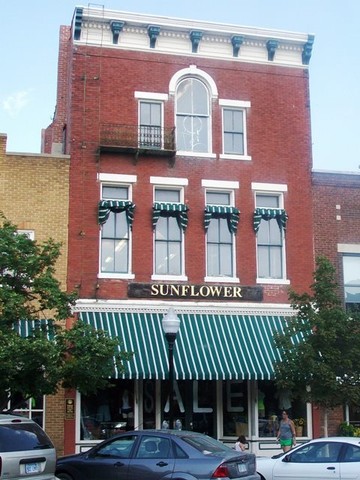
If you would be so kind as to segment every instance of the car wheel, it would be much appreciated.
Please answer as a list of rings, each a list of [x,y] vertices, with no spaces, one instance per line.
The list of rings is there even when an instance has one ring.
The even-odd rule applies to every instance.
[[[62,480],[73,480],[73,477],[66,473],[57,473],[56,476],[57,479]]]

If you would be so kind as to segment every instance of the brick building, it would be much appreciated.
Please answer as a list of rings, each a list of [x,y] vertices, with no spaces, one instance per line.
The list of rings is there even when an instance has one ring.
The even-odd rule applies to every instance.
[[[61,284],[63,289],[66,289],[67,273],[68,208],[69,204],[69,172],[70,158],[66,155],[10,153],[6,152],[7,135],[0,133],[0,210],[6,218],[16,225],[21,233],[25,233],[40,243],[51,238],[62,243],[61,255],[56,263],[56,275]],[[57,395],[37,398],[34,402],[28,401],[24,404],[19,412],[36,419],[43,424],[53,440],[59,452],[63,450],[64,433],[63,410],[63,391]]]
[[[181,322],[174,349],[175,389],[169,400],[183,428],[199,430],[231,443],[239,433],[245,433],[254,452],[270,452],[277,448],[274,431],[280,409],[291,408],[292,416],[306,417],[303,440],[314,435],[312,409],[290,398],[287,392],[275,390],[272,362],[278,358],[272,344],[272,335],[292,312],[288,302],[288,287],[304,292],[311,283],[314,270],[311,177],[311,148],[308,69],[313,40],[312,35],[168,18],[78,7],[70,27],[61,27],[56,116],[43,135],[43,152],[64,152],[71,155],[70,172],[68,290],[78,289],[79,297],[75,312],[81,319],[122,339],[125,350],[134,352],[133,359],[126,363],[124,372],[114,371],[114,388],[89,398],[72,391],[65,394],[76,401],[76,418],[65,420],[65,453],[82,450],[110,435],[119,421],[127,428],[159,427],[169,420],[168,369],[168,347],[161,325],[163,317],[173,310]]]
[[[314,171],[312,175],[313,179],[314,242],[316,255],[325,255],[336,267],[338,275],[339,294],[343,300],[346,309],[351,312],[359,309],[360,299],[360,217],[359,213],[360,205],[360,174],[353,172]],[[349,405],[343,408],[339,408],[332,412],[329,419],[330,434],[337,434],[340,423],[345,420],[349,421],[357,426],[360,424],[360,412],[359,407]]]

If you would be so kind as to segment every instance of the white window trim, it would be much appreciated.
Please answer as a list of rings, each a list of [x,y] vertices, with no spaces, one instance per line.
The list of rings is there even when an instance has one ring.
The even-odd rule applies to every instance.
[[[210,96],[214,99],[218,99],[218,92],[216,84],[210,75],[204,71],[200,69],[198,69],[196,65],[191,65],[187,68],[185,68],[176,72],[170,80],[169,85],[169,95],[175,95],[177,86],[180,80],[185,77],[198,77],[198,79],[202,79],[207,86],[209,90]]]
[[[98,180],[103,183],[110,183],[129,184],[136,183],[137,181],[137,175],[115,174],[99,173],[98,176]]]
[[[217,158],[217,155],[214,153],[195,152],[185,151],[180,151],[180,150],[176,152],[177,157],[178,156],[188,157],[207,158]]]
[[[337,244],[337,251],[340,253],[358,254],[360,254],[360,244]]]
[[[230,190],[239,189],[240,185],[238,181],[222,181],[217,180],[203,179],[201,182],[201,186],[209,189]],[[206,198],[205,196],[205,200],[206,202]]]
[[[98,178],[100,181],[100,199],[102,199],[102,186],[115,186],[124,187],[128,188],[128,200],[132,201],[132,184],[137,182],[137,175],[109,174],[99,173]],[[98,271],[97,278],[129,279],[133,279],[136,277],[132,272],[132,232],[129,227],[129,265],[128,263],[129,272],[125,273],[101,272],[101,228],[99,228],[99,252]]]
[[[134,91],[134,96],[136,99],[154,101],[167,101],[168,99],[168,94],[156,93],[148,92]]]
[[[246,109],[248,109],[252,106],[250,101],[234,100],[223,99],[219,99],[219,104],[222,108],[222,149],[223,153],[218,157],[221,159],[235,160],[252,161],[252,156],[248,155],[247,148],[247,118]],[[243,127],[244,151],[244,155],[230,154],[224,153],[224,131],[223,112],[225,107],[229,108],[241,110],[243,113]]]
[[[279,208],[282,209],[284,208],[284,201],[283,192],[287,192],[287,185],[279,184],[252,183],[252,187],[253,191],[255,186],[259,187],[259,189],[254,191],[254,203],[256,209],[256,195],[259,194],[265,193],[269,195],[277,196],[279,199]],[[287,277],[286,249],[286,238],[283,230],[282,233],[282,237],[283,243],[282,254],[283,278],[279,279],[267,278],[261,278],[257,276],[256,281],[257,284],[269,284],[286,285],[290,284],[290,280]],[[256,248],[256,263],[257,275],[258,273],[258,244],[255,236]],[[275,187],[270,189],[270,186]]]
[[[164,185],[175,186],[187,186],[188,184],[188,180],[187,178],[167,177],[163,177],[151,176],[150,178],[150,182],[151,184],[155,184],[160,186]]]
[[[251,185],[252,190],[256,190],[257,192],[255,193],[268,192],[272,192],[275,194],[278,192],[287,192],[288,190],[287,184],[282,184],[262,183],[252,182]]]
[[[213,191],[218,190],[219,192],[230,193],[230,202],[228,206],[235,207],[235,189],[239,189],[239,182],[235,181],[226,181],[206,180],[202,180],[201,185],[206,188],[204,192],[205,198],[205,205],[207,204],[206,199],[207,191]],[[207,233],[204,237],[205,243],[205,262],[206,274],[204,278],[204,282],[232,283],[238,283],[241,281],[237,275],[236,268],[237,263],[236,260],[236,235],[232,234],[233,236],[232,248],[233,262],[233,277],[223,276],[207,276],[207,243],[206,239]]]
[[[183,178],[175,178],[171,179],[170,177],[150,177],[154,181],[149,181],[154,185],[153,190],[153,200],[155,203],[155,193],[156,189],[159,189],[169,187],[180,192],[180,199],[179,203],[184,203],[184,189],[180,188],[188,184],[188,180]],[[152,273],[151,277],[152,280],[186,281],[189,279],[185,274],[185,235],[182,229],[180,229],[181,237],[181,275],[164,275]],[[153,232],[153,271],[154,273],[156,268],[155,249],[155,229]],[[154,182],[155,178],[159,180],[159,182]]]

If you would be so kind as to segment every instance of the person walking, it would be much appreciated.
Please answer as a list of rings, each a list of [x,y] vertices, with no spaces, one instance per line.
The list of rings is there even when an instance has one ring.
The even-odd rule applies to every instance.
[[[290,419],[286,410],[283,410],[282,413],[282,419],[281,419],[277,435],[277,440],[280,441],[280,445],[284,452],[289,451],[292,447],[296,445],[296,439],[295,426],[292,420]]]

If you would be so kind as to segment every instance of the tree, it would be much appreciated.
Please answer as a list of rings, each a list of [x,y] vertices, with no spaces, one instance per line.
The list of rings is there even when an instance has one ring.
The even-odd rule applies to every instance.
[[[76,295],[62,290],[59,282],[55,276],[55,265],[61,253],[61,244],[50,239],[40,244],[23,234],[18,234],[17,228],[1,214],[2,223],[0,229],[0,411],[6,409],[8,401],[20,396],[24,399],[55,393],[59,387],[74,388],[85,394],[93,393],[108,386],[115,367],[123,372],[123,362],[131,357],[130,353],[121,351],[119,339],[110,338],[107,332],[94,329],[80,321],[76,321],[71,329],[66,330],[60,326],[61,321],[72,316],[71,309],[75,302]],[[26,321],[30,327],[29,334],[26,338],[19,333],[19,324]]]
[[[338,286],[335,280],[335,268],[326,257],[319,257],[316,261],[316,270],[314,274],[314,281],[311,286],[312,294],[306,293],[298,294],[291,290],[289,295],[290,303],[296,314],[288,319],[283,332],[277,332],[274,336],[275,344],[280,352],[282,359],[274,365],[276,382],[279,387],[291,391],[293,396],[317,404],[325,408],[325,435],[327,435],[327,414],[329,409],[348,403],[360,404],[360,317],[356,314],[348,314],[344,309],[338,294]]]

